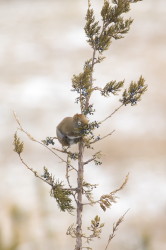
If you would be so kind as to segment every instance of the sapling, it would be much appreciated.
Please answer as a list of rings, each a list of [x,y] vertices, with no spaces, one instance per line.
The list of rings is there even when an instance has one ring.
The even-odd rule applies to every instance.
[[[14,138],[14,150],[18,155],[21,161],[26,168],[34,173],[35,176],[50,186],[50,194],[56,201],[59,208],[62,212],[68,212],[76,217],[75,222],[67,228],[67,234],[75,239],[75,250],[79,250],[86,249],[91,250],[90,243],[96,238],[100,238],[104,224],[101,220],[98,214],[91,220],[86,232],[83,232],[83,226],[82,215],[84,210],[84,206],[100,205],[102,211],[109,209],[116,200],[116,196],[119,191],[123,189],[126,184],[128,179],[128,174],[121,186],[108,194],[104,194],[96,200],[92,197],[94,188],[98,188],[97,184],[88,183],[85,179],[84,174],[84,167],[89,164],[101,165],[101,152],[95,152],[94,145],[100,141],[112,135],[113,131],[111,131],[107,134],[102,136],[98,135],[96,137],[97,130],[105,121],[109,119],[120,109],[128,105],[134,106],[140,101],[142,96],[147,89],[144,78],[140,76],[139,80],[130,82],[128,88],[124,89],[119,100],[120,103],[118,107],[100,121],[87,122],[82,126],[77,126],[77,132],[71,130],[76,128],[70,126],[70,136],[68,133],[68,141],[64,142],[67,138],[67,132],[64,132],[63,141],[58,138],[62,145],[58,148],[54,146],[58,144],[57,137],[47,137],[46,139],[39,141],[30,135],[22,126],[16,114],[14,114],[20,130],[27,135],[29,139],[41,145],[51,152],[63,162],[66,169],[66,173],[65,177],[67,181],[68,187],[64,184],[63,180],[56,179],[45,166],[42,175],[28,165],[24,160],[22,153],[24,148],[24,144],[18,136],[16,131]],[[77,75],[73,75],[72,80],[72,91],[76,91],[77,95],[75,102],[80,105],[79,115],[86,117],[93,116],[96,111],[94,106],[91,102],[91,96],[95,91],[99,91],[102,97],[108,97],[111,95],[118,95],[124,87],[125,81],[121,81],[111,80],[105,84],[103,88],[95,85],[94,72],[95,65],[100,64],[105,59],[104,52],[109,49],[113,39],[121,39],[128,32],[133,21],[131,18],[125,18],[125,13],[130,12],[130,5],[142,0],[104,0],[103,5],[100,12],[101,20],[96,20],[94,10],[91,5],[91,1],[89,0],[85,21],[85,26],[84,28],[88,43],[92,50],[92,56],[85,61],[82,72]],[[114,225],[112,231],[109,235],[105,250],[108,249],[110,243],[114,236],[116,231],[123,220],[126,213],[124,213]],[[88,160],[84,161],[85,149],[90,150],[94,152]],[[71,144],[77,143],[78,147],[77,151],[73,152]],[[74,186],[71,180],[72,172],[76,179],[77,184]],[[71,118],[66,120],[73,122]],[[71,136],[76,136],[74,140]]]

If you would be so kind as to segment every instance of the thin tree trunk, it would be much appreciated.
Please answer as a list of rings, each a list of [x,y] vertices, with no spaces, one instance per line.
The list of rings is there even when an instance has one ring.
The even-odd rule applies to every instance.
[[[83,183],[84,169],[83,156],[84,150],[84,146],[83,141],[80,141],[79,144],[79,152],[78,163],[78,167],[77,186],[78,190],[77,195],[77,216],[76,225],[77,223],[76,232],[77,237],[76,239],[76,243],[75,250],[82,250],[82,217],[83,207],[82,203],[83,189]],[[92,59],[92,69],[91,80],[91,85],[93,85],[93,75],[92,77],[93,72],[94,64],[96,49],[94,49]],[[91,95],[90,95],[86,97],[85,111],[87,109],[88,109],[89,104],[89,100]],[[83,113],[82,106],[81,107],[81,113]],[[80,103],[81,105],[81,102]]]
[[[80,141],[79,146],[79,151],[78,164],[78,168],[77,185],[78,190],[77,197],[77,218],[76,225],[77,223],[76,232],[77,237],[76,239],[76,243],[75,250],[82,250],[82,213],[83,209],[82,200],[83,180],[83,173],[84,171],[83,166],[84,168],[83,160],[83,156],[84,146],[82,141]]]

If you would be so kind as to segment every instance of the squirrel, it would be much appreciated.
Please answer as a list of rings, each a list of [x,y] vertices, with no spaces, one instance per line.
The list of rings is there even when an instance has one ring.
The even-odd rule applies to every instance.
[[[62,145],[63,146],[70,146],[70,145],[78,143],[81,139],[83,135],[81,133],[81,129],[83,129],[87,124],[88,126],[88,121],[84,114],[76,114],[72,117],[67,117],[62,120],[59,124],[56,129],[57,138]]]

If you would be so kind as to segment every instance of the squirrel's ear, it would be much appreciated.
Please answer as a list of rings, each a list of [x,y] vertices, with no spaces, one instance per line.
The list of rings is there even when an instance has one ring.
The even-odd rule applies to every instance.
[[[79,117],[79,114],[75,114],[73,117],[74,120],[77,121]]]

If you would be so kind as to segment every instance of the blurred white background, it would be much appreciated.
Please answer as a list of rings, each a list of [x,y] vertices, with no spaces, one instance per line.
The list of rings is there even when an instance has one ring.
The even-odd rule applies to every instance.
[[[12,113],[16,112],[26,130],[39,140],[44,139],[48,136],[55,136],[56,125],[66,116],[71,116],[79,111],[79,106],[74,103],[76,95],[71,90],[71,76],[81,72],[85,60],[91,57],[92,52],[86,41],[84,30],[87,1],[83,0],[19,0],[0,0],[0,124],[1,128],[0,141],[0,250],[19,250],[74,249],[74,243],[65,233],[68,226],[75,222],[74,216],[63,213],[58,210],[55,200],[49,196],[49,188],[23,167],[17,156],[13,151],[13,135],[18,127]],[[96,67],[95,74],[96,84],[101,86],[111,80],[126,80],[126,86],[133,80],[137,80],[142,74],[149,86],[148,90],[138,105],[133,107],[124,107],[101,127],[99,133],[103,135],[115,129],[116,131],[112,136],[96,144],[95,150],[103,150],[103,166],[89,165],[85,172],[86,180],[93,183],[100,183],[95,195],[107,193],[117,188],[123,181],[128,171],[130,175],[128,186],[119,194],[120,198],[112,208],[104,214],[99,208],[92,207],[86,208],[84,216],[85,226],[98,213],[101,217],[102,221],[106,221],[106,227],[101,240],[96,240],[92,245],[95,250],[104,249],[113,223],[129,208],[131,208],[112,243],[112,249],[134,250],[166,250],[166,244],[166,111],[166,89],[165,85],[166,73],[166,34],[165,30],[166,22],[166,0],[145,0],[141,3],[133,4],[129,15],[134,19],[131,29],[124,39],[113,41],[105,61]],[[32,167],[42,174],[45,165],[57,178],[64,179],[65,168],[62,163],[46,150],[28,140],[24,135],[20,135],[25,142],[24,159]],[[111,113],[119,104],[119,96],[106,99],[96,94],[92,99],[96,110],[95,116],[91,120],[101,120]],[[97,16],[102,5],[103,0],[92,1]]]

